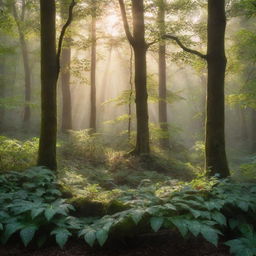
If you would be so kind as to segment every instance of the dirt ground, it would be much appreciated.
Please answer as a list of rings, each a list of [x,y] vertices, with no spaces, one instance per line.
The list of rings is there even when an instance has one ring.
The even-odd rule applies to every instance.
[[[82,241],[70,241],[63,250],[62,250],[55,245],[49,245],[40,249],[32,248],[34,247],[25,248],[20,244],[16,244],[13,242],[6,246],[0,246],[0,256],[230,256],[227,247],[221,246],[217,248],[200,238],[196,239],[191,238],[186,240],[182,239],[179,235],[167,234],[158,234],[157,236],[149,234],[150,235],[144,235],[119,244],[110,243],[106,246],[102,248],[91,248]]]

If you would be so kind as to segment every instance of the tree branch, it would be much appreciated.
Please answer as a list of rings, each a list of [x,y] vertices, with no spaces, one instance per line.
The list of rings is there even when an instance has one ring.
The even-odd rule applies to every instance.
[[[157,39],[151,42],[147,43],[147,48],[148,48],[156,43],[157,43],[161,40]]]
[[[129,25],[128,23],[126,11],[125,7],[124,2],[123,0],[117,0],[119,1],[120,11],[121,9],[121,14],[123,22],[125,33],[130,44],[133,45],[135,44],[134,39],[130,31]]]
[[[73,9],[76,4],[75,0],[72,0],[69,7],[69,11],[68,18],[66,22],[62,28],[59,39],[58,43],[57,54],[56,56],[57,60],[57,79],[59,74],[60,68],[60,59],[62,47],[63,42],[65,34],[65,33],[68,27],[71,23],[73,18]]]
[[[207,60],[207,55],[201,53],[201,52],[191,49],[187,47],[182,43],[178,37],[166,34],[166,35],[163,36],[163,39],[170,39],[175,41],[183,50],[187,52],[195,55],[205,60]]]

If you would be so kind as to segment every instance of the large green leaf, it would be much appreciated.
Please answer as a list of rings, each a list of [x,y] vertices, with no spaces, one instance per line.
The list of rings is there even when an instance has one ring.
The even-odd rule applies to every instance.
[[[51,206],[49,207],[45,210],[45,213],[44,213],[47,220],[49,221],[53,218],[56,213],[56,209]]]
[[[84,236],[84,239],[92,248],[96,239],[96,231],[92,229],[88,231]]]
[[[54,230],[50,233],[52,234],[50,235],[55,234],[56,242],[60,247],[61,248],[63,249],[68,240],[69,236],[73,235],[66,229],[64,228],[58,228]]]
[[[214,220],[219,224],[223,226],[226,226],[227,224],[226,218],[222,213],[218,212],[214,212],[210,215],[212,215],[212,219]]]
[[[152,229],[156,232],[160,229],[163,224],[164,220],[164,218],[162,217],[151,217],[150,220],[150,224]]]
[[[196,237],[198,236],[201,230],[201,225],[199,221],[189,221],[188,226],[189,231]]]
[[[202,225],[201,228],[201,233],[204,238],[209,242],[213,244],[217,247],[218,241],[218,231],[214,229],[213,228],[206,225]]]
[[[24,226],[23,224],[18,222],[14,222],[14,223],[7,224],[5,228],[5,231],[2,236],[2,239],[1,239],[3,243],[6,243],[11,236],[12,235],[17,231],[23,228]]]
[[[173,217],[168,219],[172,220],[171,221],[178,229],[182,235],[184,238],[188,232],[188,226],[186,220],[185,220],[181,218],[175,217]]]
[[[99,230],[96,232],[96,236],[98,243],[99,241],[100,246],[103,246],[105,243],[108,237],[108,232],[106,230],[102,229],[103,230]]]
[[[133,220],[136,225],[139,223],[142,218],[144,213],[145,213],[145,210],[141,209],[136,209],[131,212],[131,216]]]
[[[23,244],[26,246],[30,243],[34,236],[36,231],[38,228],[37,226],[33,225],[26,227],[20,231],[20,234]]]

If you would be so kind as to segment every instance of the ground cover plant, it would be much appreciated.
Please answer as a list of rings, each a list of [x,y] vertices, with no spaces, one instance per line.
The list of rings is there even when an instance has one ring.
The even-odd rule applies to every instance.
[[[210,179],[203,177],[183,184],[167,182],[148,184],[140,184],[137,188],[121,189],[112,195],[111,201],[101,201],[104,206],[102,211],[97,210],[86,215],[79,216],[79,205],[77,205],[77,198],[64,198],[65,190],[60,185],[52,171],[40,167],[36,167],[22,172],[9,172],[0,176],[1,189],[0,194],[1,205],[0,216],[1,242],[5,243],[13,237],[19,237],[26,247],[32,241],[41,246],[55,237],[56,242],[62,249],[71,237],[80,238],[91,246],[98,244],[102,246],[110,240],[125,239],[141,233],[154,232],[161,230],[179,231],[184,239],[200,236],[217,247],[220,242],[230,247],[230,252],[236,255],[244,255],[244,251],[249,255],[255,255],[255,229],[254,231],[256,204],[256,185],[248,183],[235,183],[230,180],[219,180],[215,178]],[[95,198],[88,198],[81,202],[88,209],[95,199]]]

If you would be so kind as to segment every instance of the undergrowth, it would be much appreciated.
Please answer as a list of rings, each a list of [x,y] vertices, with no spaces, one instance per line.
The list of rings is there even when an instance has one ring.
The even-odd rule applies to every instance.
[[[91,246],[97,243],[102,246],[110,239],[124,237],[152,230],[156,232],[161,229],[178,230],[184,238],[201,236],[209,242],[217,246],[221,238],[235,255],[256,255],[255,236],[256,188],[256,184],[238,184],[228,180],[222,180],[202,178],[191,183],[179,184],[166,181],[165,184],[150,184],[142,183],[135,189],[128,189],[117,195],[116,200],[125,205],[127,209],[101,216],[75,217],[77,209],[62,197],[62,192],[53,173],[40,167],[36,167],[22,173],[16,172],[11,172],[0,176],[0,236],[2,243],[6,243],[10,238],[19,236],[25,246],[34,240],[40,247],[53,236],[62,249],[70,237],[81,237]]]

